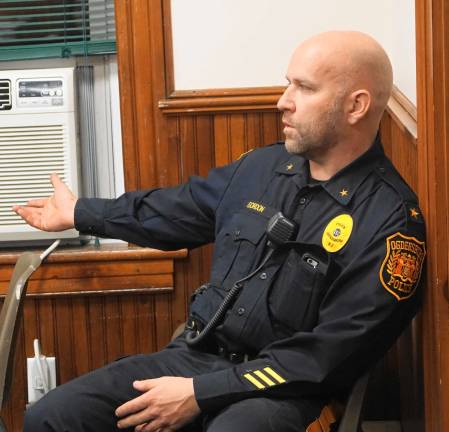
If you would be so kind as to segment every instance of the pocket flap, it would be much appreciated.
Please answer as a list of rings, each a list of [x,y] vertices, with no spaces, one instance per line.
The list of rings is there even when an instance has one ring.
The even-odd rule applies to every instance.
[[[234,241],[246,240],[257,245],[266,232],[267,224],[268,222],[266,218],[258,215],[247,213],[239,213],[234,216],[233,230],[232,234]]]

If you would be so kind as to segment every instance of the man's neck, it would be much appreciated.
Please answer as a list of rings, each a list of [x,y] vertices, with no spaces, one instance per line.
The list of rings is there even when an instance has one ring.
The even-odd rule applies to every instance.
[[[368,150],[374,141],[374,137],[368,136],[363,137],[353,138],[339,143],[326,151],[326,153],[317,157],[312,157],[309,159],[310,175],[313,179],[323,181],[329,180],[331,178],[338,172],[355,160]]]

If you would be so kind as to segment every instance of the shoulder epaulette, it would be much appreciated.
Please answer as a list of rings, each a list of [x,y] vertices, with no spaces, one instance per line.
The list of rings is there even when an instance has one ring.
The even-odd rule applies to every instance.
[[[235,160],[239,160],[245,156],[249,153],[253,151],[255,149],[253,148],[252,148],[248,150],[239,155],[237,159]]]
[[[378,175],[390,186],[394,189],[402,200],[407,217],[407,220],[416,223],[422,223],[424,222],[421,211],[418,204],[418,200],[416,195],[392,164],[388,160],[388,163],[383,163],[376,168]]]
[[[279,160],[289,158],[290,156],[285,147],[283,142],[277,142],[272,144],[260,147],[254,148],[246,152],[241,154],[235,162],[240,163],[247,161],[251,163],[253,161],[257,161],[259,164],[261,160],[265,164],[272,164]]]
[[[412,202],[417,202],[417,196],[413,191],[408,185],[390,161],[387,160],[382,162],[376,169],[377,172],[380,177],[396,191],[403,201]]]

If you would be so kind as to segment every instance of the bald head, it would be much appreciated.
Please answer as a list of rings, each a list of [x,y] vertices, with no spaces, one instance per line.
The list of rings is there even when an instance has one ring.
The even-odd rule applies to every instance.
[[[366,151],[374,140],[392,89],[392,69],[389,59],[382,47],[371,36],[358,32],[333,31],[320,34],[305,41],[297,47],[289,64],[286,77],[289,83],[278,103],[278,107],[283,113],[283,118],[286,149],[292,153],[299,154],[309,159],[311,171],[317,179],[325,179]]]
[[[358,90],[365,89],[370,93],[371,99],[368,115],[379,121],[391,94],[393,82],[393,76],[391,63],[385,51],[378,42],[368,35],[360,32],[352,31],[331,31],[316,35],[305,41],[297,47],[293,56],[309,57],[313,61],[318,72],[326,75],[329,79],[334,80],[335,84],[340,87],[342,92],[349,94]]]

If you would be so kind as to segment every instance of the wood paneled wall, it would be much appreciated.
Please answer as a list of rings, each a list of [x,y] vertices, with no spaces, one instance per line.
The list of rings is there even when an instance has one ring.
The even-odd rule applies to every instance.
[[[388,398],[388,385],[392,384],[391,390],[399,390],[400,415],[403,432],[424,432],[423,366],[422,345],[423,338],[422,333],[422,317],[420,313],[407,329],[390,352],[386,359],[386,364],[387,373],[390,379],[397,381],[398,388],[394,388],[394,383],[382,382],[387,390],[384,397]],[[386,152],[409,185],[416,191],[418,190],[419,175],[418,168],[418,146],[416,132],[416,112],[408,106],[404,107],[399,104],[401,97],[396,88],[387,110],[382,120],[381,129],[382,139]]]
[[[79,249],[65,248],[57,249],[31,277],[28,286],[28,294],[24,304],[17,336],[12,370],[9,377],[12,381],[8,400],[1,412],[9,432],[22,431],[23,415],[27,399],[26,357],[33,357],[33,341],[36,337],[41,341],[42,354],[56,358],[58,385],[123,356],[140,352],[152,352],[160,349],[167,343],[175,325],[179,323],[173,315],[174,283],[174,260],[185,258],[187,251],[164,252],[121,245],[105,245],[99,248],[90,246]],[[0,297],[6,294],[14,263],[19,255],[20,251],[3,251],[0,255]],[[182,320],[184,310],[177,314]]]
[[[416,0],[417,72],[418,102],[418,161],[419,180],[418,189],[421,199],[422,209],[427,221],[427,249],[429,257],[427,271],[427,292],[423,316],[423,339],[426,421],[426,431],[431,432],[449,431],[449,291],[448,287],[449,267],[449,252],[448,248],[449,234],[448,214],[449,210],[449,34],[449,3],[445,0]]]

